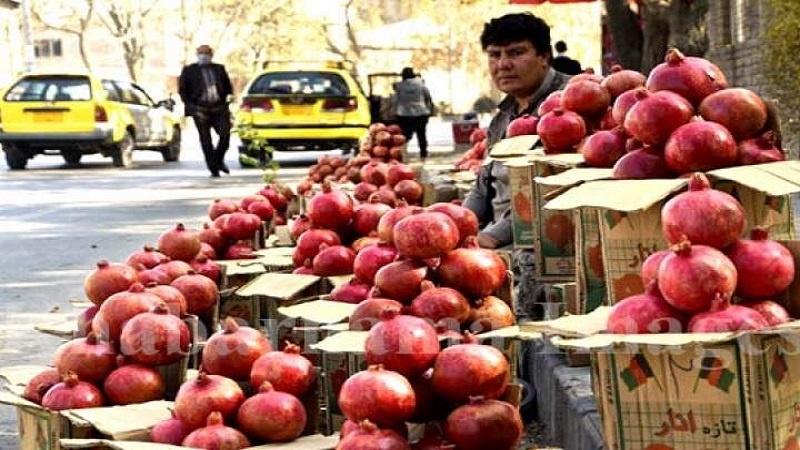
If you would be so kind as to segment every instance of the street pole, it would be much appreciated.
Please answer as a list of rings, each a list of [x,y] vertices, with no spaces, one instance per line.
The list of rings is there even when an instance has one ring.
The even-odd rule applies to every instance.
[[[29,3],[30,0],[21,0],[22,14],[22,22],[24,45],[24,52],[23,57],[26,72],[30,72],[33,70],[34,58],[34,53],[30,22],[31,22]]]

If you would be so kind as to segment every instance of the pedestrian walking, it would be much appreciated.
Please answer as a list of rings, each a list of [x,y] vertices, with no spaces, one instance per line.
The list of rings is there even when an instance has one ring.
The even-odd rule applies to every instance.
[[[577,60],[573,59],[566,55],[567,49],[567,44],[563,41],[558,41],[555,45],[555,49],[557,53],[557,56],[553,58],[552,65],[553,68],[558,71],[570,75],[576,75],[582,72],[582,68],[580,63]]]
[[[428,157],[428,146],[426,130],[429,119],[433,112],[434,108],[430,92],[421,79],[416,75],[412,67],[404,67],[401,72],[402,81],[394,83],[394,111],[397,123],[408,141],[416,134],[422,161]]]

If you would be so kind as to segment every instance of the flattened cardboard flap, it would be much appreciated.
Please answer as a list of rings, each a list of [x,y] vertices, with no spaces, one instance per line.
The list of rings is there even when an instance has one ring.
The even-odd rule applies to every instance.
[[[733,181],[771,196],[778,196],[800,192],[800,161],[782,161],[772,163],[734,167],[716,170],[708,172],[709,176]]]
[[[311,346],[312,349],[318,350],[329,353],[364,353],[365,344],[369,331],[343,331],[334,334]]]
[[[265,273],[254,279],[249,282],[236,291],[236,295],[240,297],[259,296],[265,296],[274,298],[287,299],[320,281],[320,277],[311,275],[274,273]]]
[[[226,276],[247,275],[262,273],[266,272],[266,267],[261,263],[259,259],[245,259],[243,260],[217,260],[216,262],[224,267]]]
[[[504,158],[527,155],[533,152],[533,148],[539,141],[539,137],[536,135],[521,135],[501,140],[494,144],[489,154],[492,158]]]
[[[602,180],[587,182],[567,191],[544,205],[544,209],[557,210],[569,210],[584,207],[596,207],[629,212],[647,209],[672,193],[683,189],[688,181],[684,179],[657,179],[653,180]]]
[[[570,167],[576,166],[582,164],[585,160],[582,154],[576,153],[546,154],[539,153],[530,157],[531,161],[541,162],[545,162],[549,165],[555,166]]]
[[[340,275],[327,277],[328,281],[330,282],[333,287],[337,287],[341,285],[346,284],[352,279],[353,279],[353,275],[351,274],[347,274],[349,275]]]
[[[159,400],[138,404],[69,410],[65,413],[70,419],[74,417],[89,423],[102,433],[116,440],[125,439],[141,439],[147,436],[149,429],[159,422],[172,417],[171,409],[174,402]]]
[[[326,300],[315,300],[285,307],[279,307],[278,312],[283,315],[290,318],[299,318],[320,324],[334,324],[343,321],[350,317],[357,307],[357,305],[348,303]]]
[[[566,315],[557,319],[546,321],[526,322],[519,325],[521,331],[528,333],[554,334],[559,336],[578,337],[590,336],[605,331],[609,315],[613,307],[601,306],[590,313],[585,315]]]
[[[498,338],[506,338],[524,340],[533,340],[542,338],[542,334],[537,332],[530,332],[522,330],[518,324],[514,326],[505,327],[488,332],[475,335],[475,337],[479,340]]]
[[[606,179],[612,178],[613,173],[613,169],[601,168],[577,167],[558,174],[544,177],[535,177],[536,183],[548,186],[561,187],[572,186],[584,182]]]
[[[288,258],[289,263],[291,263],[291,258],[294,251],[294,247],[271,247],[255,251],[254,253],[259,256],[259,262],[275,266],[277,261],[282,263]]]
[[[0,379],[3,379],[7,383],[7,387],[19,387],[24,388],[32,378],[41,372],[52,367],[43,365],[19,365],[17,366],[9,366],[0,368]]]

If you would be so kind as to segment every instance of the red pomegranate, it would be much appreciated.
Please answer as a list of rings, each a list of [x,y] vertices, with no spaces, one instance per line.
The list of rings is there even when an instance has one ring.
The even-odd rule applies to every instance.
[[[614,100],[624,93],[631,90],[645,85],[646,79],[645,75],[637,71],[624,69],[619,65],[614,64],[611,69],[611,73],[606,76],[601,82],[601,86],[605,87]]]
[[[688,190],[668,200],[664,205],[661,212],[662,230],[667,241],[671,244],[678,244],[684,237],[696,245],[705,245],[720,249],[726,247],[739,239],[746,225],[745,213],[740,203],[732,196],[722,191],[711,189],[708,178],[703,173],[694,173],[689,179]]]
[[[407,216],[395,224],[393,231],[393,242],[401,257],[420,260],[439,257],[455,248],[460,240],[457,224],[447,215],[442,213],[420,211]]]
[[[381,216],[389,211],[393,208],[382,202],[379,202],[375,196],[368,202],[356,206],[353,214],[351,226],[356,233],[361,236],[366,236],[373,232],[377,232],[377,227]]]
[[[386,177],[386,181],[391,187],[395,187],[400,181],[405,180],[414,180],[416,177],[414,172],[412,168],[406,164],[400,163],[393,164],[389,164]]]
[[[270,351],[264,354],[255,361],[250,372],[250,381],[252,386],[261,386],[265,382],[269,382],[274,390],[291,394],[297,397],[302,397],[309,392],[315,381],[315,374],[313,365],[307,358],[301,355],[301,348],[297,345],[288,342],[282,351]]]
[[[511,120],[506,129],[505,137],[508,138],[521,135],[536,135],[539,117],[531,114],[524,114]]]
[[[733,293],[737,283],[737,271],[732,262],[720,251],[704,245],[692,245],[689,241],[685,240],[672,247],[673,253],[664,257],[660,265],[658,273],[658,286],[665,300],[679,310],[690,313],[706,312],[717,294],[729,299]]]
[[[61,377],[58,370],[54,368],[46,368],[29,380],[22,395],[26,399],[37,404],[41,404],[42,398],[47,391],[53,386],[61,381]]]
[[[623,125],[626,116],[631,107],[637,102],[637,89],[633,89],[623,93],[617,97],[613,104],[611,114],[614,122],[619,125]]]
[[[394,300],[377,297],[372,297],[360,302],[349,318],[349,329],[357,331],[367,331],[380,321],[380,315],[382,311],[389,309],[395,310],[399,314],[403,308],[402,304]]]
[[[373,365],[366,370],[358,372],[348,378],[342,385],[338,397],[338,405],[345,416],[352,421],[368,420],[380,426],[391,427],[405,421],[411,417],[416,407],[415,395],[412,387],[406,378],[397,372],[383,369],[380,365]]]
[[[291,191],[286,189],[285,186],[267,184],[257,193],[267,198],[267,199],[277,211],[284,212],[288,209],[288,198],[291,198]]]
[[[191,266],[198,258],[203,257],[207,259],[217,259],[217,253],[215,249],[211,245],[201,241],[201,246],[200,250],[197,255],[193,259],[193,260],[189,262]]]
[[[260,386],[258,393],[244,401],[237,414],[237,427],[248,435],[267,442],[287,442],[293,440],[301,435],[306,425],[307,415],[302,403],[292,394],[275,390],[269,381],[264,381]]]
[[[580,142],[585,136],[587,132],[587,128],[583,118],[575,112],[570,111],[557,107],[540,118],[537,128],[538,135],[545,147],[545,152],[549,154],[566,152],[570,150]]]
[[[395,371],[405,376],[412,376],[420,374],[430,368],[439,351],[439,343],[436,331],[429,321],[414,316],[399,314],[397,310],[391,308],[380,312],[380,322],[371,327],[365,343],[365,360],[371,365],[380,364],[388,370]]]
[[[730,299],[718,294],[713,300],[708,311],[701,312],[693,316],[689,322],[688,331],[693,333],[724,332],[748,330],[758,330],[769,327],[769,325],[764,316],[755,310],[744,306],[730,304]]]
[[[714,122],[704,121],[693,121],[682,126],[673,131],[666,144],[664,150],[665,160],[670,169],[679,174],[698,171],[706,171],[733,166],[736,162],[738,153],[736,141],[724,126]]]
[[[258,216],[254,214],[246,212],[236,212],[228,215],[224,223],[222,230],[224,235],[234,240],[249,240],[255,237],[256,234],[262,225],[262,219]]]
[[[712,93],[701,102],[697,112],[706,120],[715,122],[727,128],[737,141],[754,137],[764,128],[768,116],[766,104],[755,92],[742,88],[728,88]]]
[[[116,293],[125,291],[129,289],[131,285],[137,281],[137,273],[134,268],[126,264],[111,263],[106,260],[100,260],[97,264],[97,268],[85,277],[84,282],[84,291],[88,299],[94,304],[99,305],[105,301],[110,296]]]
[[[191,314],[201,314],[214,306],[219,301],[219,290],[216,283],[205,276],[198,274],[191,270],[190,272],[177,278],[170,283],[171,286],[179,290],[183,295],[187,302],[187,312]]]
[[[470,314],[465,323],[469,325],[469,330],[473,333],[479,333],[498,329],[514,325],[516,322],[516,317],[510,306],[506,302],[499,298],[494,296],[487,296],[477,300],[474,307],[471,309]]]
[[[221,229],[217,228],[217,227],[207,223],[205,223],[199,233],[199,236],[201,243],[205,243],[211,246],[218,253],[222,252],[227,243],[228,242]]]
[[[462,404],[468,402],[471,396],[483,396],[489,399],[499,398],[505,391],[510,380],[510,367],[507,359],[499,350],[491,346],[479,344],[474,335],[466,332],[463,342],[443,349],[436,357],[433,368],[432,384],[435,392],[443,398],[453,402]]]
[[[221,268],[218,263],[204,255],[201,255],[190,261],[190,265],[196,273],[205,276],[219,285],[221,273]]]
[[[646,147],[630,151],[619,159],[613,166],[613,179],[660,179],[673,178],[676,176],[667,165],[662,153],[650,147]]]
[[[368,298],[369,292],[372,287],[372,284],[366,284],[354,279],[352,279],[346,283],[337,286],[330,292],[330,300],[335,301],[357,304]]]
[[[227,260],[250,259],[258,258],[253,248],[249,241],[241,241],[230,245],[226,248],[224,253],[220,259]]]
[[[94,317],[99,309],[99,306],[94,304],[84,309],[81,313],[79,313],[76,319],[77,324],[77,328],[75,332],[73,337],[86,337],[91,331],[91,323]]]
[[[187,274],[193,270],[190,264],[186,262],[177,260],[173,260],[160,265],[153,269],[162,271],[166,274],[169,281],[165,284],[168,284],[179,277]],[[140,282],[146,285],[141,279],[140,275]]]
[[[564,109],[572,111],[580,115],[585,118],[596,118],[602,116],[611,104],[611,96],[608,90],[597,80],[586,79],[568,83],[564,89],[561,96],[561,105]]]
[[[269,202],[265,200],[266,201],[257,201],[250,204],[247,208],[247,212],[253,214],[257,216],[264,222],[269,222],[275,215],[275,209]]]
[[[251,204],[257,202],[268,202],[267,198],[260,194],[250,194],[252,195],[247,195],[241,198],[239,202],[239,206],[241,210],[245,210],[246,211]]]
[[[669,250],[659,250],[648,256],[642,264],[641,274],[642,284],[645,286],[649,286],[652,281],[657,281],[658,272],[660,264],[664,257],[671,253]]]
[[[360,172],[361,180],[377,186],[385,185],[388,172],[388,167],[385,163],[376,161],[370,161],[361,167]]]
[[[430,281],[426,280],[422,282],[421,288],[422,292],[412,301],[410,311],[413,315],[431,320],[432,322],[436,323],[443,319],[452,319],[458,322],[464,322],[470,317],[470,305],[467,299],[458,291],[454,289],[445,287],[437,287]]]
[[[312,265],[315,275],[324,277],[349,274],[353,272],[353,266],[356,254],[350,248],[340,245],[328,246],[322,243],[319,253],[312,259]]]
[[[293,218],[290,228],[290,235],[295,242],[303,233],[311,228],[311,222],[307,215],[303,214]]]
[[[542,102],[537,109],[537,116],[541,117],[550,112],[556,108],[561,106],[561,97],[564,91],[558,90],[549,94]]]
[[[184,382],[179,389],[174,402],[174,409],[176,417],[182,421],[188,429],[193,430],[202,427],[211,412],[219,411],[228,423],[233,423],[236,414],[245,397],[239,385],[234,381],[226,377],[208,374],[201,369],[198,377],[194,380]]]
[[[297,240],[297,245],[292,258],[296,268],[302,265],[306,259],[313,259],[319,252],[322,244],[330,246],[341,245],[341,240],[338,234],[332,230],[320,229],[310,229],[301,234]]]
[[[271,350],[271,344],[268,338],[260,331],[250,327],[239,325],[233,317],[227,317],[224,322],[224,328],[211,335],[203,349],[202,354],[203,368],[210,374],[221,375],[236,380],[249,380],[251,369],[255,361],[263,355]]]
[[[169,257],[158,251],[149,245],[144,245],[143,248],[132,253],[128,256],[125,262],[128,265],[135,268],[140,265],[147,269],[151,269],[156,266],[165,262],[169,261]]]
[[[763,316],[769,326],[774,326],[789,322],[792,320],[789,314],[785,308],[777,302],[770,300],[759,300],[761,301],[746,302],[741,304],[741,306],[750,308],[756,311]]]
[[[398,197],[393,188],[392,188],[387,185],[381,185],[375,193],[371,195],[368,201],[376,201],[387,205],[391,207],[395,207],[398,201]]]
[[[375,277],[375,285],[379,289],[383,296],[394,299],[402,303],[409,303],[421,292],[420,283],[428,277],[429,269],[426,263],[412,260],[402,259],[388,264],[377,270]]]
[[[113,347],[106,342],[100,341],[95,333],[89,333],[87,337],[74,339],[59,346],[54,355],[54,365],[59,373],[73,372],[83,381],[94,383],[100,383],[116,368],[116,353]]]
[[[191,431],[175,416],[173,410],[173,416],[172,418],[161,421],[154,425],[150,432],[150,441],[155,443],[172,444],[170,445],[180,446],[185,438]]]
[[[477,217],[473,211],[463,206],[450,202],[436,202],[425,208],[429,211],[439,212],[447,215],[453,220],[457,227],[460,238],[459,245],[463,245],[468,236],[476,236],[479,229],[479,222]]]
[[[158,371],[148,366],[137,364],[127,364],[121,355],[118,359],[119,367],[110,373],[103,383],[103,390],[111,405],[124,405],[164,399],[165,387],[164,380]]]
[[[369,449],[392,450],[410,450],[407,440],[396,431],[389,429],[380,429],[369,421],[365,420],[356,425],[357,429],[343,436],[337,447],[337,450],[365,450]]]
[[[516,448],[523,434],[523,423],[517,407],[506,402],[495,400],[487,400],[481,397],[471,398],[469,403],[458,408],[449,415],[445,423],[445,436],[448,441],[454,443],[459,450],[474,450],[497,449],[511,450]]]
[[[759,164],[773,162],[782,161],[786,158],[783,153],[777,146],[777,134],[773,131],[768,131],[759,137],[741,140],[738,144],[737,149],[737,165],[744,165]]]
[[[408,204],[420,204],[424,193],[424,189],[422,185],[415,180],[402,180],[394,186],[394,193],[396,194],[397,198],[405,200]]]
[[[779,243],[768,239],[768,232],[766,228],[756,226],[751,232],[750,239],[739,239],[726,249],[725,253],[733,263],[738,273],[738,280],[735,293],[746,299],[765,299],[777,296],[787,289],[794,279],[795,273],[794,257],[788,249]]]
[[[169,310],[165,304],[161,303],[150,312],[138,314],[124,324],[120,337],[120,346],[122,354],[126,355],[131,361],[150,366],[164,365],[176,362],[188,354],[191,343],[190,332],[187,325],[178,317],[169,313]]]
[[[362,431],[361,423],[372,423],[367,420],[363,421],[359,423],[346,419],[342,424],[340,432],[339,431],[340,440],[352,433],[356,433]],[[400,436],[406,439],[408,435],[408,428],[406,423],[400,423],[389,428]]]
[[[372,285],[375,281],[375,275],[380,268],[394,261],[397,256],[397,250],[392,246],[382,242],[366,246],[356,254],[353,264],[353,272],[356,279],[364,283]]]
[[[362,181],[355,185],[353,192],[353,197],[357,200],[361,202],[365,202],[378,190],[378,186]]]
[[[506,268],[505,264],[498,254],[491,250],[479,248],[476,239],[468,239],[462,247],[451,251],[442,256],[437,271],[441,284],[458,290],[468,297],[479,298],[494,294],[506,280]]]
[[[313,224],[319,227],[334,230],[339,229],[347,225],[350,221],[353,214],[353,203],[350,197],[342,191],[333,189],[330,183],[325,182],[322,187],[322,191],[316,194],[308,201],[307,210],[307,214]]]
[[[104,406],[105,402],[104,398],[100,390],[91,383],[79,380],[78,376],[73,372],[65,372],[62,376],[62,381],[54,385],[46,392],[42,398],[42,406],[47,409],[54,411],[87,408]]]
[[[394,245],[394,233],[393,235],[394,226],[401,220],[419,211],[422,211],[422,208],[417,206],[411,206],[404,202],[403,202],[394,209],[383,215],[380,220],[378,226],[378,237],[384,242],[390,245]]]
[[[234,201],[225,199],[214,199],[212,203],[209,206],[207,211],[209,217],[212,221],[225,214],[229,214],[235,212],[239,210],[239,206]]]
[[[664,62],[653,68],[647,78],[646,88],[654,92],[668,90],[680,95],[697,107],[706,97],[719,90],[727,87],[727,82],[721,70],[707,60],[695,57],[686,57],[677,49],[671,48],[667,50]]]
[[[187,303],[185,298],[179,290],[169,285],[162,285],[150,284],[146,287],[145,291],[156,295],[161,298],[166,305],[169,311],[169,313],[179,317],[185,316],[187,311]]]
[[[680,333],[684,331],[687,320],[685,314],[664,301],[658,290],[656,282],[650,282],[645,293],[628,297],[615,304],[608,318],[606,329],[609,333],[622,334]]]
[[[671,91],[650,92],[646,89],[638,88],[635,95],[637,101],[632,105],[625,117],[623,124],[625,129],[629,134],[645,144],[656,146],[664,145],[674,130],[690,121],[694,113],[693,107],[686,99]]]
[[[363,236],[353,241],[353,242],[349,247],[357,254],[362,250],[368,246],[381,242],[377,236],[377,232],[373,232],[368,236]]]
[[[200,238],[199,231],[187,228],[180,222],[176,227],[163,233],[158,240],[158,250],[172,259],[188,262],[200,251]]]
[[[215,411],[208,415],[205,427],[196,429],[187,435],[181,445],[185,447],[189,447],[213,450],[238,450],[250,447],[250,443],[246,436],[236,429],[224,425],[222,413]]]
[[[429,370],[420,375],[408,379],[414,389],[417,406],[414,414],[409,420],[409,422],[416,423],[426,423],[444,420],[450,412],[454,409],[456,405],[444,399],[436,393],[432,383],[433,370]],[[458,339],[460,340],[462,336],[459,334]]]
[[[157,295],[145,291],[144,287],[138,283],[134,283],[128,291],[120,292],[109,297],[100,307],[92,321],[92,332],[102,339],[111,343],[115,346],[119,346],[120,334],[125,323],[138,314],[148,312],[163,302]]]
[[[579,147],[578,152],[582,154],[587,165],[594,167],[609,168],[613,167],[617,161],[627,153],[625,146],[627,139],[627,135],[620,126],[612,130],[604,130],[598,131],[586,138]]]

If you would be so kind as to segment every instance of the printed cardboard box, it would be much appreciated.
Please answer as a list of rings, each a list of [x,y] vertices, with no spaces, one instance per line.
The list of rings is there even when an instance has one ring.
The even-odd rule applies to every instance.
[[[601,180],[584,183],[567,191],[546,204],[544,209],[561,210],[572,210],[584,208],[597,208],[604,269],[608,291],[606,297],[610,305],[626,297],[643,292],[640,274],[642,262],[652,253],[667,246],[661,230],[660,213],[663,203],[672,196],[684,190],[687,183],[685,179],[665,180]],[[736,167],[712,171],[707,174],[714,185],[729,190],[742,202],[747,218],[748,230],[757,225],[770,227],[770,237],[774,239],[794,239],[794,228],[790,194],[800,192],[800,161],[785,161],[776,163]]]
[[[257,261],[265,267],[267,272],[290,272],[295,268],[292,260],[292,255],[294,251],[294,247],[286,246],[272,246],[254,252],[258,257]]]
[[[183,447],[148,442],[118,441],[99,439],[62,439],[60,448],[67,449],[117,450],[170,450],[187,449]],[[332,436],[313,435],[301,437],[291,442],[268,444],[249,447],[243,450],[331,450],[335,449],[339,439],[338,435]]]
[[[329,295],[322,295],[301,300],[292,306],[278,307],[277,341],[272,341],[281,343],[287,340],[300,346],[303,350],[303,355],[307,357],[319,367],[319,352],[313,350],[310,346],[319,342],[334,332],[330,326],[342,324],[346,327],[348,319],[358,305],[341,302],[331,301]]]
[[[573,314],[585,314],[590,312],[602,305],[607,304],[607,290],[604,267],[602,246],[600,236],[599,216],[597,208],[579,208],[573,211],[576,224],[576,242],[580,243],[576,249],[576,297],[577,303],[576,308],[567,311]]]

